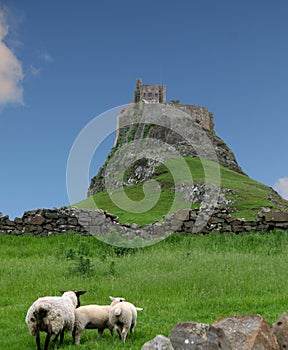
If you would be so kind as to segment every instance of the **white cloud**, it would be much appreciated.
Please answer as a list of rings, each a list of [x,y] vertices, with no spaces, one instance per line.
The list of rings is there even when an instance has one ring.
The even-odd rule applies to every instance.
[[[4,107],[7,103],[23,103],[23,89],[21,85],[24,75],[22,69],[22,65],[13,52],[5,43],[4,40],[8,32],[9,28],[7,24],[5,19],[5,15],[4,11],[0,9],[0,73],[0,107]]]
[[[283,198],[288,199],[288,177],[282,177],[284,178],[279,178],[274,185],[274,189],[278,191],[278,192]]]

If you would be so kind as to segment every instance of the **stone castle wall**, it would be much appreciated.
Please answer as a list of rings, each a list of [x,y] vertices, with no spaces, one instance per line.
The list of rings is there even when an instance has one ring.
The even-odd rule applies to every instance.
[[[206,130],[211,132],[214,133],[214,117],[212,112],[209,112],[207,108],[205,107],[198,106],[186,104],[181,104],[177,99],[176,103],[173,101],[169,102],[173,107],[179,109],[184,112],[191,116],[191,120],[198,123],[201,126]]]

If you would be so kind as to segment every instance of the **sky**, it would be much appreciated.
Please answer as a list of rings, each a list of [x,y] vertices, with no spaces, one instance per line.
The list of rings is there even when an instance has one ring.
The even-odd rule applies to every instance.
[[[81,131],[96,117],[111,109],[128,103],[132,100],[136,78],[141,77],[144,83],[166,84],[167,88],[167,100],[178,99],[182,102],[206,107],[214,114],[216,134],[224,140],[234,153],[239,164],[250,177],[276,189],[284,197],[288,198],[288,169],[286,160],[288,120],[287,94],[288,90],[288,2],[284,0],[209,0],[147,1],[143,2],[110,0],[103,1],[87,0],[0,0],[0,160],[1,164],[0,183],[0,211],[11,218],[21,217],[26,210],[57,207],[70,204],[66,183],[67,164],[72,147]],[[89,169],[90,178],[95,175],[99,166],[103,163],[113,141],[110,136],[97,151]],[[105,129],[103,117],[98,127],[100,132]],[[83,200],[87,191],[83,189]]]

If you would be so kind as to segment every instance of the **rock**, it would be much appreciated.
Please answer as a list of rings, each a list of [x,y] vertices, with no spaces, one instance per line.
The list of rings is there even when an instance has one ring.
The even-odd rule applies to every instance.
[[[155,338],[144,344],[141,350],[174,350],[174,349],[170,340],[170,339],[162,335],[157,335]]]
[[[214,124],[212,114],[205,108],[197,106],[192,106],[184,105],[179,109],[178,107],[159,104],[141,106],[135,105],[131,105],[119,114],[117,127],[118,131],[115,146],[110,152],[104,164],[99,170],[97,175],[92,178],[88,191],[88,197],[106,189],[107,179],[115,179],[110,184],[109,188],[118,188],[124,186],[146,181],[148,179],[155,178],[158,165],[165,163],[165,159],[171,158],[171,154],[178,154],[183,157],[198,157],[208,159],[215,161],[216,156],[218,163],[240,173],[244,174],[233,153],[223,140],[214,134]],[[208,124],[203,129],[203,123],[198,124],[204,118]],[[114,174],[124,174],[124,170],[126,175],[125,179]],[[143,144],[147,145],[148,141],[151,146],[152,141],[154,146],[142,147]],[[113,157],[117,153],[117,157]],[[119,181],[120,178],[124,179]]]
[[[29,219],[29,224],[34,225],[41,225],[45,222],[45,218],[42,216],[38,214],[30,218]]]
[[[192,350],[233,350],[223,330],[208,324],[188,322],[183,323],[177,323],[172,330],[169,336],[169,338],[175,350],[183,350],[187,349]]]
[[[271,211],[266,213],[265,213],[264,217],[267,222],[273,221],[280,222],[287,222],[288,220],[288,213],[286,212],[277,212]]]
[[[273,325],[272,328],[272,333],[274,334],[281,349],[288,349],[288,315],[287,313],[283,313]]]
[[[221,329],[225,332],[225,333],[231,344],[233,349],[242,350],[280,350],[280,349],[275,336],[271,332],[271,328],[265,319],[260,315],[248,315],[246,316],[235,316],[219,319],[212,325]]]

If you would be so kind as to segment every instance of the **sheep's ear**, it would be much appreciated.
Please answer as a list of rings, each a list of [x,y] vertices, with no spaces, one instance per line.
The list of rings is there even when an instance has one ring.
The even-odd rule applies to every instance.
[[[143,308],[136,307],[136,310],[139,311],[143,311]]]
[[[79,296],[84,294],[88,291],[84,290],[80,290],[82,291],[75,291],[76,295]]]
[[[117,298],[110,296],[109,296],[109,298],[112,302],[113,301]]]

